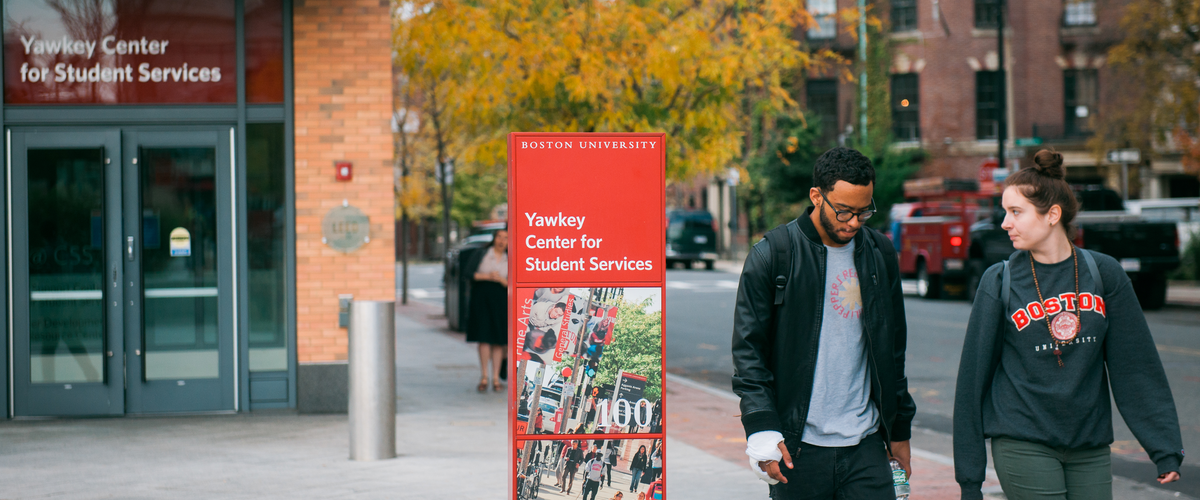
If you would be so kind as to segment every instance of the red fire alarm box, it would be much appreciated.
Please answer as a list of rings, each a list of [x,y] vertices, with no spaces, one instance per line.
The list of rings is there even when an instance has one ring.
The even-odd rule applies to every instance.
[[[336,180],[341,181],[348,181],[352,179],[352,162],[346,161],[335,162],[335,172]]]

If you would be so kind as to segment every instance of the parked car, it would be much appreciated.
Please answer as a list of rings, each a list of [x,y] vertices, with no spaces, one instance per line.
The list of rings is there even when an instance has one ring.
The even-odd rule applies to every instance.
[[[714,219],[710,213],[702,210],[673,210],[667,214],[666,264],[669,269],[677,262],[690,269],[695,261],[703,262],[707,270],[712,270],[717,257],[716,248],[716,235]]]

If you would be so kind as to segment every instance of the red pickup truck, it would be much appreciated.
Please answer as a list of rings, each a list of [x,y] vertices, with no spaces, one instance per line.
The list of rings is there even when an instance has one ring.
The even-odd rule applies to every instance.
[[[899,254],[901,274],[908,278],[917,278],[917,294],[922,297],[956,296],[973,300],[981,276],[988,266],[1008,258],[1014,250],[1006,231],[1001,228],[1005,212],[1000,206],[1000,186],[995,183],[981,183],[976,180],[925,178],[905,182],[905,197],[914,201],[893,205],[889,234]],[[1073,186],[1082,209],[1076,219],[1077,233],[1074,243],[1080,247],[1104,253],[1118,260],[1130,276],[1143,309],[1158,309],[1164,305],[1167,285],[1166,274],[1180,265],[1179,236],[1174,223],[1149,221],[1124,211],[1120,198],[1111,191],[1098,186]]]

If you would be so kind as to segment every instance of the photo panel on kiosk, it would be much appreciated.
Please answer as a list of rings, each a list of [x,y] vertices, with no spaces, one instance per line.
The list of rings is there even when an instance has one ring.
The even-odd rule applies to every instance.
[[[666,473],[662,448],[665,432],[664,366],[666,213],[665,208],[665,135],[660,133],[512,133],[508,139],[509,181],[509,371],[509,435],[513,453],[511,498],[575,498],[586,487],[600,490],[599,498],[640,498],[629,487],[635,482],[643,498],[664,499]],[[600,464],[605,477],[603,486],[589,483],[586,455],[598,451],[613,458]],[[644,473],[631,468],[639,446],[656,453],[645,457]],[[584,448],[572,461],[571,448]],[[567,463],[574,473],[564,479]]]
[[[561,500],[578,500],[585,491],[597,490],[596,499],[643,500],[662,500],[664,496],[663,457],[665,453],[662,438],[637,438],[615,439],[589,437],[576,439],[532,440],[518,440],[514,449],[513,461],[518,465],[514,480],[518,499]]]
[[[564,434],[656,434],[662,432],[662,287],[543,287],[539,288],[517,288],[514,298],[518,306],[513,326],[516,336],[513,358],[516,362],[517,424],[517,435]]]

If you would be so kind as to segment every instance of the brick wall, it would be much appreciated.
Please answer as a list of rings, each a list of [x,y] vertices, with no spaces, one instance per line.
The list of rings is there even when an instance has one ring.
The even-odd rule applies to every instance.
[[[920,176],[974,177],[982,160],[996,155],[995,141],[976,141],[975,72],[979,70],[995,70],[998,66],[995,29],[975,29],[973,1],[939,2],[940,10],[936,21],[929,2],[917,2],[918,31],[895,35],[894,73],[919,72],[920,114],[922,144],[931,154]],[[1114,84],[1103,54],[1120,38],[1118,22],[1128,0],[1096,1],[1096,26],[1062,28],[1063,2],[1009,2],[1005,39],[1009,89],[1007,97],[1011,111],[1008,138],[1033,136],[1033,124],[1040,124],[1044,136],[1047,129],[1061,133],[1064,122],[1063,70],[1071,68],[1099,68],[1100,108],[1104,108],[1106,89]],[[1082,139],[1051,144],[1059,150],[1083,150]],[[1028,148],[1026,162],[1038,148]]]
[[[347,331],[337,327],[338,294],[350,294],[360,300],[395,300],[394,261],[394,236],[393,155],[390,121],[392,110],[391,64],[391,26],[388,0],[295,0],[294,13],[295,167],[296,218],[297,330],[298,359],[300,363],[345,360],[347,355]],[[346,255],[322,244],[321,223],[328,210],[342,205],[344,199],[370,217],[370,243]],[[334,161],[353,161],[353,181],[339,182],[334,179]]]

